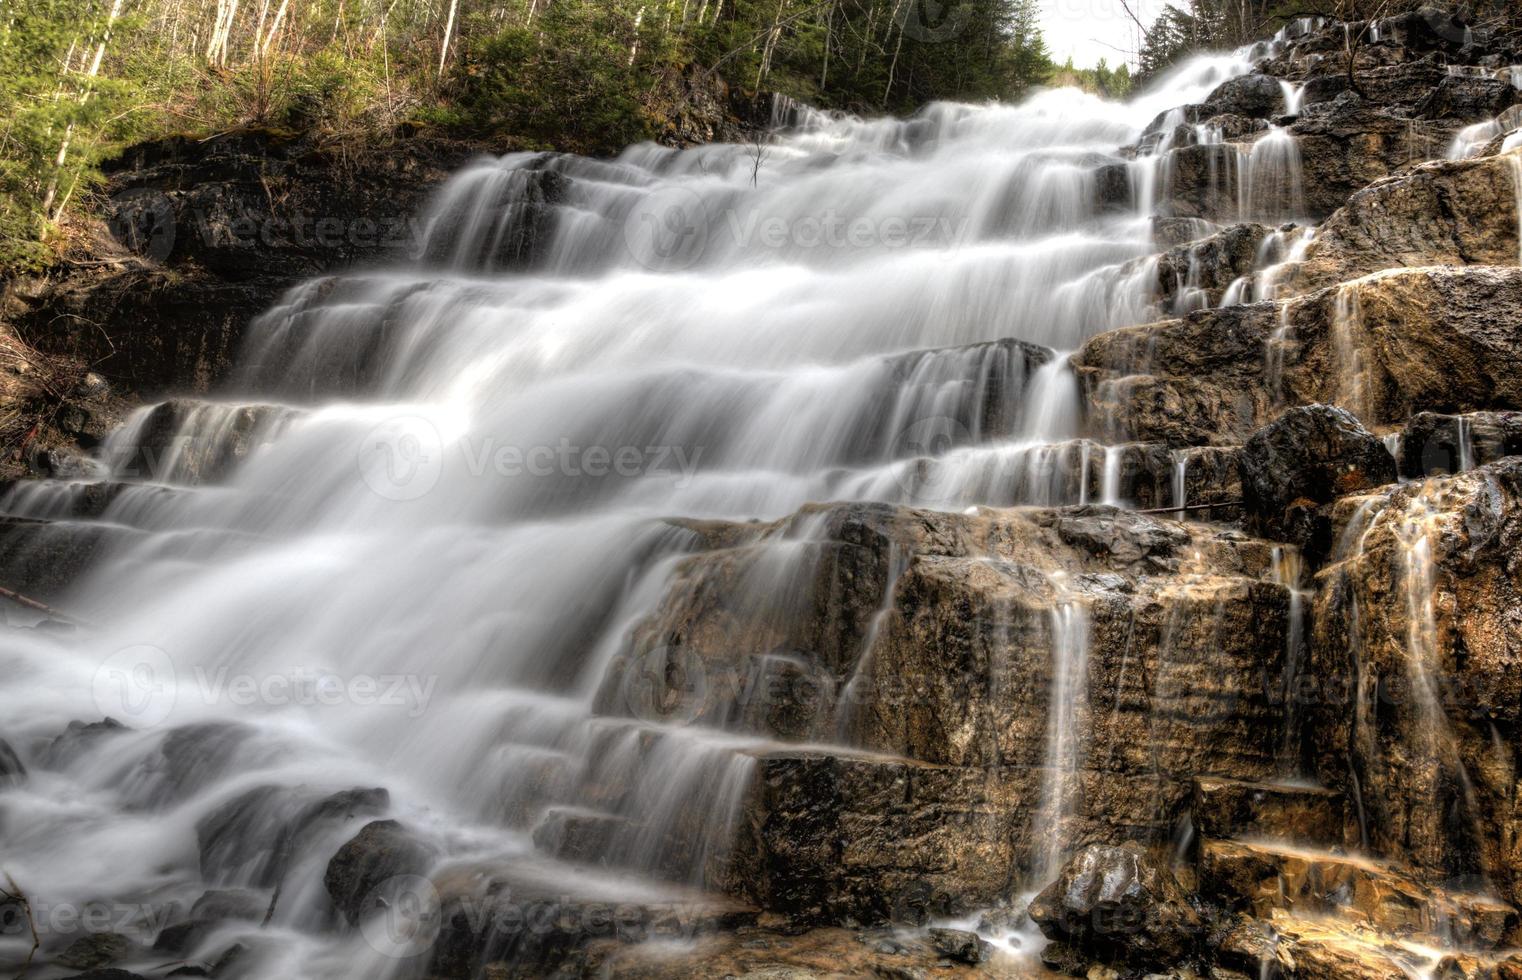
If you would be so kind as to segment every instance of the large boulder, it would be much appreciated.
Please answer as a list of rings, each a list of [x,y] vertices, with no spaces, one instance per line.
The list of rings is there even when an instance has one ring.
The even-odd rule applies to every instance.
[[[1282,86],[1276,78],[1260,74],[1247,74],[1230,79],[1216,88],[1204,101],[1201,114],[1207,116],[1224,114],[1256,118],[1267,118],[1279,114],[1286,105]]]
[[[1272,538],[1310,545],[1319,533],[1306,522],[1314,522],[1324,506],[1340,498],[1397,481],[1396,461],[1382,442],[1364,428],[1352,414],[1343,409],[1325,405],[1312,405],[1289,410],[1256,434],[1244,446],[1240,457],[1245,511],[1254,530]]]
[[[1518,803],[1514,746],[1522,724],[1522,511],[1522,459],[1512,457],[1456,475],[1393,486],[1339,502],[1334,511],[1336,559],[1317,578],[1309,662],[1299,692],[1309,721],[1307,745],[1322,782],[1356,800],[1370,854],[1410,864],[1435,880],[1468,882],[1468,890],[1493,890],[1514,906],[1522,902],[1522,807]]]
[[[1337,284],[1390,268],[1515,264],[1518,254],[1517,179],[1512,161],[1502,157],[1484,157],[1470,160],[1430,162],[1372,184],[1354,194],[1325,223],[1306,253],[1306,260],[1283,283],[1301,291]]]
[[[199,820],[196,827],[201,874],[208,883],[223,884],[235,881],[262,888],[278,887],[292,863],[333,828],[353,819],[380,815],[389,804],[389,795],[384,788],[355,788],[333,793],[302,786],[284,787],[271,785],[251,789],[229,800]]]
[[[324,885],[334,905],[352,925],[394,897],[387,893],[388,886],[399,883],[405,891],[407,881],[423,875],[429,870],[437,855],[437,851],[396,820],[382,820],[369,823],[333,856],[324,874]]]
[[[1091,845],[1072,858],[1055,880],[1039,893],[1029,906],[1029,916],[1048,938],[1061,942],[1096,960],[1139,966],[1170,966],[1179,962],[1203,938],[1203,920],[1190,903],[1181,885],[1167,866],[1133,843],[1114,846]]]

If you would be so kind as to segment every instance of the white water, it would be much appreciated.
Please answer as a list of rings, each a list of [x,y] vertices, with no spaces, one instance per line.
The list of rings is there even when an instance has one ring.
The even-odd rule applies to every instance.
[[[1518,218],[1519,264],[1522,264],[1522,153],[1518,153],[1509,157],[1513,180]],[[1522,130],[1512,138],[1508,140],[1504,152],[1511,153],[1513,149],[1522,150]],[[1513,140],[1517,142],[1513,147]]]
[[[0,666],[27,693],[0,701],[0,730],[31,763],[32,779],[0,800],[0,854],[36,903],[190,904],[204,889],[195,826],[244,792],[269,785],[317,797],[352,786],[386,787],[394,815],[457,865],[534,869],[572,892],[650,900],[701,884],[730,843],[736,806],[771,735],[748,724],[691,723],[706,705],[649,697],[633,680],[665,686],[682,655],[635,639],[700,541],[663,517],[780,520],[810,501],[860,499],[959,509],[967,505],[1087,501],[1090,443],[1080,441],[1077,385],[1063,355],[1094,334],[1147,317],[1151,287],[1123,267],[1153,250],[1148,211],[1106,216],[1095,204],[1095,174],[1161,110],[1198,101],[1248,62],[1232,55],[1198,60],[1128,106],[1069,91],[1042,92],[1020,106],[936,105],[911,121],[865,121],[795,110],[800,126],[777,140],[756,176],[745,147],[633,148],[613,162],[520,153],[470,166],[440,191],[428,219],[425,258],[410,265],[305,284],[254,324],[228,403],[190,409],[165,433],[145,410],[107,444],[101,469],[131,486],[99,515],[111,535],[91,574],[58,603],[92,626],[72,634],[13,633]],[[333,938],[321,881],[327,856],[362,823],[358,819],[305,846],[285,878],[270,926],[285,940],[255,971],[288,976],[294,948],[311,976],[380,976],[411,967],[376,954],[358,933]],[[1043,815],[1057,825],[1071,811],[1085,679],[1085,612],[1075,599],[1052,609],[1054,682]],[[818,524],[801,518],[774,532],[755,559],[749,595],[774,600],[810,570]],[[561,864],[535,846],[536,832],[588,813],[616,827],[589,867]],[[1242,211],[1294,211],[1299,201],[1261,198],[1251,178],[1295,162],[1293,141],[1277,130],[1250,151]],[[504,257],[549,185],[559,188],[536,268],[520,271]],[[80,486],[19,489],[3,503],[8,514],[67,515]],[[71,721],[110,714],[133,730],[84,740],[67,756],[47,745]],[[1118,503],[1120,450],[1104,446],[1100,497]],[[257,886],[247,865],[221,874],[218,885]],[[265,815],[246,834],[268,840],[279,824]],[[796,662],[757,648],[763,672]]]

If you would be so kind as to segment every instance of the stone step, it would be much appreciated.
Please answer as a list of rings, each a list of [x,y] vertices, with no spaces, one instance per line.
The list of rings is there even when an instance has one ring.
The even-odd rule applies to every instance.
[[[596,863],[609,854],[617,837],[628,832],[636,825],[627,818],[616,814],[569,806],[549,807],[540,817],[532,831],[533,842],[543,852],[561,860]]]
[[[1507,456],[1522,454],[1522,411],[1482,411],[1458,415],[1423,412],[1412,417],[1403,430],[1398,456],[1402,476],[1413,479],[1423,478],[1437,474],[1454,473],[1486,464]]]
[[[1348,844],[1346,801],[1342,794],[1325,788],[1289,783],[1259,783],[1212,777],[1195,778],[1191,811],[1197,833],[1209,838],[1260,838],[1309,842],[1328,847]]]
[[[219,402],[190,399],[173,399],[137,411],[102,447],[100,458],[114,478],[128,481],[190,485],[221,482],[248,454],[279,436],[289,423],[305,414],[303,409],[275,404]]]
[[[93,520],[107,518],[112,522],[140,526],[146,523],[136,518],[143,512],[163,506],[183,497],[189,490],[182,488],[109,480],[87,481],[41,480],[17,480],[0,485],[0,516],[41,520]]]
[[[1199,855],[1200,890],[1263,920],[1279,909],[1300,917],[1328,916],[1397,937],[1429,940],[1431,945],[1491,950],[1505,942],[1519,920],[1516,909],[1490,896],[1448,890],[1422,882],[1397,867],[1361,857],[1308,850],[1280,844],[1234,840],[1204,840]]]
[[[438,901],[440,930],[430,946],[428,975],[441,978],[491,977],[510,963],[515,976],[549,975],[593,944],[635,945],[651,941],[689,943],[756,924],[757,909],[721,895],[682,886],[649,885],[631,889],[628,879],[596,873],[570,864],[519,857],[509,861],[452,866],[432,874],[432,887],[422,896],[426,905]]]
[[[1217,953],[1217,966],[1257,980],[1385,980],[1392,977],[1484,978],[1522,975],[1522,959],[1514,950],[1470,952],[1439,948],[1385,935],[1358,924],[1318,918],[1302,918],[1276,909],[1266,922],[1243,918],[1225,934]]]
[[[48,602],[55,600],[88,568],[103,549],[136,533],[128,529],[74,522],[55,522],[18,518],[0,517],[0,580],[0,584],[33,599]]]

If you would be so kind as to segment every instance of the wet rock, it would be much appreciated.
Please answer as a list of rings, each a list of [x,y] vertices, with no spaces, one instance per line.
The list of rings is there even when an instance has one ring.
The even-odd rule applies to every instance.
[[[1298,917],[1337,916],[1395,935],[1419,934],[1492,949],[1503,940],[1517,920],[1517,912],[1507,904],[1482,896],[1449,891],[1424,884],[1397,869],[1364,859],[1305,850],[1289,845],[1253,844],[1231,841],[1204,841],[1200,853],[1200,875],[1202,891],[1266,920],[1275,909],[1287,910]]]
[[[269,131],[239,130],[203,140],[179,136],[134,146],[106,165],[110,206],[104,222],[90,229],[98,240],[90,263],[58,269],[50,284],[17,318],[46,353],[79,358],[123,392],[144,396],[205,391],[228,374],[249,322],[272,305],[289,286],[325,272],[405,253],[417,246],[416,215],[430,190],[479,149],[426,138],[400,139],[385,152],[355,156],[331,153],[318,135],[294,137]]]
[[[455,980],[467,980],[484,975],[523,978],[576,975],[605,975],[600,964],[620,957],[627,949],[648,943],[703,951],[717,959],[724,955],[715,948],[742,936],[736,951],[754,957],[768,955],[773,943],[745,930],[756,925],[756,911],[731,900],[685,892],[644,902],[622,901],[604,888],[593,894],[578,893],[574,883],[567,883],[563,866],[539,866],[528,860],[510,870],[483,867],[447,874],[438,881],[436,930],[430,928],[418,937],[421,944],[412,954],[427,951],[427,976]],[[850,936],[856,957],[868,951]],[[707,976],[713,965],[695,971]]]
[[[1496,116],[1516,102],[1518,93],[1509,80],[1461,75],[1451,75],[1441,80],[1414,108],[1419,117],[1473,123]]]
[[[1024,960],[997,953],[980,964],[951,963],[922,937],[888,941],[846,929],[818,929],[801,932],[742,928],[733,933],[704,937],[677,949],[623,944],[608,939],[592,946],[583,961],[605,972],[594,974],[625,980],[687,980],[692,977],[728,977],[747,980],[822,980],[847,977],[874,977],[883,980],[921,980],[926,977],[957,976],[992,978],[999,980],[1031,980],[1031,966]]]
[[[1107,962],[1166,965],[1177,962],[1198,943],[1204,925],[1170,870],[1136,845],[1105,846],[1094,845],[1082,850],[1032,902],[1028,913],[1045,935]]]
[[[1477,412],[1459,416],[1425,412],[1413,416],[1403,432],[1400,447],[1401,476],[1413,479],[1435,475],[1456,473],[1468,468],[1484,465],[1507,456],[1522,455],[1522,412]]]
[[[1352,194],[1410,164],[1442,157],[1460,124],[1443,121],[1417,120],[1377,107],[1348,92],[1329,102],[1309,106],[1289,129],[1299,151],[1305,215],[1322,220],[1344,205]],[[1408,80],[1396,83],[1402,91],[1424,92],[1428,89],[1410,89]],[[1287,200],[1282,187],[1276,189],[1280,200]]]
[[[436,856],[435,850],[395,820],[380,820],[368,824],[333,856],[324,875],[324,885],[335,906],[351,924],[356,924],[372,910],[371,902],[380,898],[376,890],[390,880],[423,875],[428,871]]]
[[[759,759],[727,874],[731,890],[763,907],[786,912],[794,920],[807,923],[886,922],[917,924],[939,915],[967,912],[1008,892],[1019,869],[1012,837],[1028,811],[1021,801],[1022,790],[1035,790],[1037,783],[1027,775],[803,753],[773,753]]]
[[[261,889],[278,886],[296,857],[341,825],[356,818],[377,816],[385,811],[390,797],[384,788],[354,788],[330,794],[308,787],[264,786],[242,793],[202,818],[196,828],[201,874],[207,882],[246,881]]]
[[[227,404],[174,398],[151,408],[137,425],[131,451],[109,461],[115,474],[130,479],[195,485],[223,481],[248,454],[275,437],[296,413],[281,406]]]
[[[1321,508],[1339,498],[1397,481],[1396,463],[1385,445],[1363,428],[1351,413],[1331,406],[1317,405],[1289,410],[1246,442],[1240,458],[1243,476],[1244,507],[1252,527],[1265,536],[1325,550],[1327,529]]]
[[[1490,267],[1390,270],[1286,302],[1197,312],[1179,320],[1113,331],[1092,339],[1073,359],[1089,405],[1090,425],[1110,436],[1179,445],[1240,443],[1277,416],[1282,404],[1333,403],[1353,411],[1366,426],[1398,424],[1420,411],[1510,410],[1522,406],[1522,348],[1522,270]]]
[[[25,766],[8,741],[0,737],[0,787],[11,785],[17,785],[25,779],[27,771]]]
[[[1495,156],[1471,160],[1429,162],[1356,191],[1327,221],[1306,253],[1306,260],[1289,284],[1301,291],[1351,280],[1388,268],[1515,264],[1518,252],[1515,176],[1510,161]]]
[[[932,947],[952,961],[961,963],[978,964],[988,959],[992,953],[992,947],[975,933],[963,930],[942,928],[931,928],[928,933],[928,940]]]
[[[53,603],[63,598],[70,587],[93,563],[95,559],[104,549],[124,544],[138,537],[139,532],[119,527],[62,522],[58,523],[17,518],[0,518],[0,583],[33,599]]]
[[[1262,838],[1320,843],[1328,846],[1341,844],[1350,836],[1356,838],[1356,831],[1350,835],[1345,803],[1340,793],[1328,789],[1281,783],[1253,783],[1205,777],[1196,779],[1191,813],[1196,830],[1203,836],[1217,838]]]
[[[1254,224],[1236,224],[1202,240],[1171,249],[1157,258],[1158,303],[1176,314],[1187,313],[1194,309],[1218,306],[1225,291],[1234,281],[1255,271],[1258,249],[1271,230],[1263,226]]]
[[[1522,544],[1522,459],[1508,458],[1462,474],[1381,489],[1367,496],[1343,500],[1333,513],[1340,543],[1332,564],[1318,576],[1308,670],[1302,696],[1307,708],[1315,771],[1324,784],[1357,797],[1370,853],[1410,865],[1433,880],[1489,882],[1501,899],[1515,906],[1522,900],[1522,858],[1515,829],[1522,819],[1516,799],[1514,763],[1494,748],[1522,725],[1522,623],[1516,557]],[[1459,890],[1474,891],[1479,884],[1460,884]]]
[[[74,941],[64,952],[57,957],[57,962],[64,966],[81,970],[95,970],[126,959],[138,948],[138,944],[127,937],[116,933],[105,932],[91,934]]]
[[[1247,74],[1226,81],[1211,92],[1204,102],[1204,115],[1226,114],[1257,118],[1267,118],[1278,114],[1284,108],[1284,96],[1281,85],[1277,79],[1262,74]]]
[[[1096,208],[1103,213],[1128,212],[1134,210],[1134,193],[1130,166],[1124,163],[1115,163],[1098,168],[1094,174]]]
[[[165,807],[184,800],[223,777],[234,760],[240,758],[253,759],[261,755],[254,727],[239,723],[207,722],[176,727],[165,734],[152,754],[141,765],[130,790],[124,794],[126,804],[133,808],[152,809]]]
[[[98,722],[71,721],[63,732],[50,743],[42,752],[42,764],[49,768],[59,768],[67,765],[81,754],[88,752],[97,740],[127,733],[130,729],[114,718],[107,717]]]

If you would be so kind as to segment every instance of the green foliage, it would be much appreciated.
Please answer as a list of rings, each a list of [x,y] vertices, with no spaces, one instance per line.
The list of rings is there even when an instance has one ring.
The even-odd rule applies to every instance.
[[[255,126],[373,142],[406,121],[431,123],[457,133],[488,137],[497,145],[605,153],[668,132],[679,118],[710,119],[776,91],[819,106],[865,112],[909,112],[930,101],[1015,98],[1053,71],[1038,29],[1038,0],[0,0],[0,269],[44,262],[60,216],[86,199],[103,159],[132,141],[179,133],[210,134]],[[1125,76],[1108,71],[1089,80],[1096,90],[1121,95]]]
[[[513,136],[530,145],[603,152],[654,136],[655,128],[639,97],[649,86],[649,69],[665,56],[664,46],[647,32],[638,37],[633,29],[634,18],[610,2],[563,0],[547,10],[532,26],[511,26],[470,45],[459,70],[461,77],[460,108],[473,127]]]
[[[132,131],[129,110],[137,91],[130,82],[90,73],[96,48],[108,36],[107,7],[61,0],[8,0],[0,27],[0,129],[0,264],[32,268],[47,257],[41,243],[66,205],[99,180],[98,163],[118,139]],[[118,37],[135,29],[131,20],[119,19],[109,28]]]
[[[1129,66],[1123,63],[1113,69],[1109,67],[1107,59],[1101,58],[1093,69],[1076,69],[1070,57],[1061,68],[1056,70],[1052,80],[1057,85],[1077,87],[1106,99],[1122,100],[1129,96],[1133,88],[1133,79]]]

